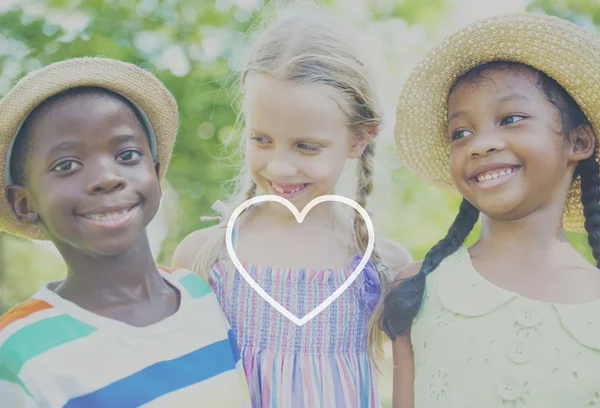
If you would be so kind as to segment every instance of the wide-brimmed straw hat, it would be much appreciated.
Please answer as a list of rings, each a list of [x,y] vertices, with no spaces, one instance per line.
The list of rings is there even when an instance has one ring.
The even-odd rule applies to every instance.
[[[572,23],[558,18],[530,13],[519,13],[498,16],[481,20],[461,29],[438,44],[412,70],[401,93],[397,113],[395,132],[397,151],[403,161],[417,176],[434,185],[457,192],[450,174],[449,161],[450,146],[447,136],[447,105],[448,93],[458,77],[475,67],[484,63],[496,61],[506,61],[523,63],[545,73],[556,81],[572,96],[589,120],[597,136],[600,137],[600,42],[592,34]],[[563,220],[565,229],[570,231],[585,232],[579,180],[575,180],[569,192]]]
[[[135,65],[110,58],[75,58],[51,64],[38,70],[31,72],[21,79],[0,102],[0,182],[3,190],[0,199],[0,229],[15,235],[36,239],[48,239],[38,226],[19,222],[14,215],[7,199],[7,185],[11,183],[10,170],[10,156],[14,140],[23,122],[35,107],[48,98],[69,89],[81,87],[99,87],[115,92],[128,99],[137,110],[149,135],[150,146],[154,158],[160,162],[160,179],[165,175],[175,142],[178,126],[178,111],[177,104],[173,96],[161,82],[151,73]]]

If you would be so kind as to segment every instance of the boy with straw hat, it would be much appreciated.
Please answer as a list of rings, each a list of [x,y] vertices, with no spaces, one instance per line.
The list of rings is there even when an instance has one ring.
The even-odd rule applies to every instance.
[[[0,318],[0,393],[3,407],[96,407],[249,406],[248,393],[235,340],[210,286],[190,271],[158,269],[154,262],[145,229],[157,212],[161,196],[160,181],[166,172],[178,126],[177,105],[172,95],[155,76],[133,65],[104,58],[77,58],[49,65],[24,77],[0,102],[0,182],[3,192],[0,198],[0,228],[17,236],[51,240],[65,259],[68,269],[66,279],[44,285],[35,295]]]

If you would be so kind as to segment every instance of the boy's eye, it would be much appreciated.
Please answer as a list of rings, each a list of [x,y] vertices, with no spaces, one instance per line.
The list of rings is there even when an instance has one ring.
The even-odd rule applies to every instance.
[[[141,155],[138,151],[134,150],[127,150],[118,155],[117,158],[122,161],[130,161],[138,159]]]
[[[296,146],[300,149],[306,151],[306,152],[310,152],[312,153],[317,152],[320,150],[320,146],[312,144],[302,143],[298,143]]]
[[[451,139],[452,141],[463,138],[464,137],[468,136],[473,133],[472,132],[468,130],[464,129],[458,129],[451,133]]]
[[[511,114],[504,117],[501,122],[501,125],[507,125],[515,123],[524,119],[525,119],[525,117],[521,115],[520,115]]]
[[[65,160],[61,162],[60,162],[53,167],[52,170],[58,172],[67,172],[75,169],[82,166],[80,164],[73,160]]]

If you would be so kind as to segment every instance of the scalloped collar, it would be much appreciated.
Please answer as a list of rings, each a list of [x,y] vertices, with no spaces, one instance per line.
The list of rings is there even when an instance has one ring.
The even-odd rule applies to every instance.
[[[581,344],[587,347],[600,350],[600,299],[574,304],[560,304],[536,300],[524,297],[516,293],[497,286],[488,281],[475,270],[467,247],[462,246],[456,252],[445,259],[436,272],[437,284],[435,290],[440,301],[448,310],[461,315],[471,317],[477,317],[486,315],[499,308],[516,298],[521,299],[535,308],[544,307],[552,307],[556,310],[564,328]]]

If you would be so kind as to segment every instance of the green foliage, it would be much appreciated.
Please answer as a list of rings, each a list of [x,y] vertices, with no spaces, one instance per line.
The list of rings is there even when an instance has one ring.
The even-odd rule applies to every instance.
[[[427,1],[417,0],[402,0],[393,2],[377,1],[370,1],[370,7],[376,20],[383,20],[395,18],[399,18],[405,21],[410,25],[418,24],[422,24],[429,29],[434,29],[443,24],[445,16],[449,10],[450,2],[446,0],[431,0]]]
[[[175,246],[191,231],[208,225],[200,221],[200,215],[212,215],[211,204],[225,195],[223,183],[237,174],[231,159],[217,160],[232,155],[231,146],[222,143],[231,135],[236,119],[236,76],[249,39],[247,32],[264,8],[261,0],[63,0],[27,1],[7,0],[0,3],[0,96],[8,91],[15,81],[29,71],[56,61],[79,56],[105,56],[135,63],[155,73],[174,94],[180,109],[179,135],[167,176],[167,182],[177,193],[177,210],[168,215],[172,224],[159,256],[159,263],[169,264]],[[373,219],[378,229],[407,247],[415,259],[422,259],[428,250],[444,236],[458,210],[460,198],[427,186],[402,167],[397,168],[397,157],[392,153],[395,170],[390,175],[392,187],[370,200],[383,202],[384,211]],[[64,273],[64,265],[60,259],[33,243],[0,233],[0,313],[29,296],[44,282],[60,278]],[[431,34],[444,25],[453,5],[451,0],[362,0],[364,9],[372,22],[401,19],[409,26],[423,26]],[[600,24],[600,3],[596,0],[533,0],[528,9],[564,17],[592,29]],[[584,234],[568,234],[569,239],[591,262],[592,256]],[[338,9],[351,8],[355,0],[322,0]],[[415,56],[399,49],[391,59],[400,63]],[[390,393],[391,377],[388,372],[382,384],[382,395]],[[466,242],[470,245],[478,237],[481,228],[479,223]],[[384,38],[392,44],[404,44],[405,38]]]
[[[175,246],[191,231],[207,226],[199,217],[212,214],[211,205],[226,194],[223,183],[236,175],[235,161],[226,158],[232,154],[231,146],[223,143],[230,135],[236,120],[236,74],[249,40],[248,31],[264,8],[262,1],[209,0],[200,2],[193,0],[55,0],[18,3],[13,0],[12,5],[4,1],[0,7],[0,95],[6,93],[18,78],[33,69],[67,58],[81,56],[106,56],[135,63],[154,72],[174,94],[180,109],[180,131],[166,181],[178,194],[177,210],[170,217],[173,221],[159,257],[159,263],[169,264]],[[408,248],[416,259],[422,259],[429,248],[443,236],[457,213],[460,198],[424,185],[405,168],[399,167],[391,173],[392,188],[372,199],[385,201],[385,211],[374,219],[376,226]],[[0,290],[0,311],[32,294],[46,279],[59,277],[64,272],[62,262],[32,244],[0,234]],[[452,7],[452,0],[364,0],[365,9],[372,22],[401,19],[410,25],[422,25],[432,32],[443,24]],[[533,0],[530,10],[539,10],[581,22],[600,24],[600,7],[595,0]],[[591,254],[584,235],[569,233],[569,239],[591,260]],[[351,8],[344,0],[323,0],[339,9]],[[481,231],[478,224],[466,243],[472,243]]]
[[[596,0],[533,0],[527,8],[531,11],[539,11],[569,20],[577,24],[593,29],[592,24],[596,26],[600,25],[600,3]]]

